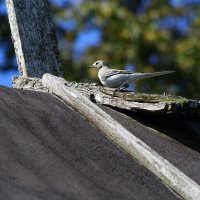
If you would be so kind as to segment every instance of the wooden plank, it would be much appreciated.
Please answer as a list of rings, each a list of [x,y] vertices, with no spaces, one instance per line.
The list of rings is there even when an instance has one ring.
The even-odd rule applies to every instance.
[[[127,130],[119,123],[92,102],[78,91],[76,89],[65,86],[66,82],[64,79],[50,75],[51,74],[45,74],[42,79],[43,86],[47,87],[51,92],[60,98],[75,110],[79,112],[86,119],[100,130],[101,130],[104,135],[115,144],[129,154],[132,158],[136,160],[144,166],[161,179],[164,184],[165,184],[173,190],[184,199],[193,200],[199,199],[200,195],[200,186],[195,182],[170,163],[153,150],[142,141],[136,137]]]
[[[181,117],[184,119],[190,120],[198,122],[200,121],[200,100],[193,100],[187,99],[183,97],[172,95],[147,94],[145,93],[123,92],[117,92],[113,97],[113,89],[99,86],[95,83],[91,84],[83,83],[72,83],[66,81],[65,84],[69,87],[74,88],[89,99],[94,102],[98,103],[112,107],[130,111],[145,112],[153,113],[161,116],[166,115],[173,115],[177,117]],[[46,92],[46,89],[42,85],[40,79],[25,77],[15,77],[13,80],[13,87],[21,89],[28,89],[44,91]]]
[[[58,57],[57,41],[56,40],[55,32],[48,6],[48,0],[6,0],[9,21],[17,60],[19,72],[21,76],[37,77],[41,78],[44,73],[50,73],[62,77],[62,72],[60,63]]]

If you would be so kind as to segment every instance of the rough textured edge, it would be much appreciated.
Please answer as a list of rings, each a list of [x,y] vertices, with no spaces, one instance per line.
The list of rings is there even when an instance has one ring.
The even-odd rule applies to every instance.
[[[120,124],[116,121],[109,115],[102,110],[94,104],[79,92],[69,87],[66,87],[64,79],[53,76],[49,74],[45,74],[42,79],[42,83],[51,90],[52,93],[59,97],[65,102],[85,117],[89,121],[104,133],[105,136],[119,147],[129,154],[132,158],[136,160],[148,169],[158,177],[169,187],[179,194],[182,198],[187,199],[198,199],[200,195],[200,186],[161,156],[139,139],[133,135],[128,131]]]
[[[155,94],[135,93],[129,92],[117,93],[112,97],[113,89],[106,88],[96,85],[98,84],[74,83],[70,83],[65,80],[65,85],[68,87],[78,91],[92,101],[98,103],[116,108],[133,111],[151,112],[156,114],[163,115],[173,114],[177,116],[181,116],[196,121],[198,121],[200,117],[200,101],[196,100],[190,100],[183,97],[176,96],[172,95],[159,95]],[[41,82],[41,79],[33,78],[18,77],[14,77],[13,82],[13,88],[26,89],[48,92],[48,89],[43,86]]]
[[[20,77],[14,76],[12,80],[12,82],[13,88],[21,89],[34,90],[34,91],[47,92],[48,94],[49,90],[49,89],[43,86],[42,81],[41,79],[37,78],[24,77]]]
[[[52,19],[51,13],[49,10],[49,5],[48,0],[39,1],[31,0],[6,0],[6,4],[8,13],[8,17],[12,36],[12,40],[14,45],[20,75],[25,76],[33,77],[37,77],[41,78],[43,74],[47,72],[61,77],[63,76],[62,70],[58,55],[58,50],[55,29]]]
[[[19,30],[17,24],[17,20],[15,11],[14,6],[14,2],[11,0],[6,0],[6,4],[7,8],[9,22],[12,35],[12,40],[14,45],[17,61],[18,66],[18,70],[21,76],[22,75],[27,76],[27,72],[26,70],[24,57],[23,53],[22,46],[20,38]]]

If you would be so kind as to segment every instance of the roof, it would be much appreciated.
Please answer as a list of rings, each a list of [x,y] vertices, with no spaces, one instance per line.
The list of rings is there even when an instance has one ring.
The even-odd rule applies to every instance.
[[[162,184],[160,180],[109,141],[104,135],[76,112],[68,107],[57,98],[49,94],[38,92],[21,90],[10,88],[0,87],[0,131],[1,135],[0,146],[0,168],[1,170],[0,199],[64,199],[93,199],[120,199],[178,199],[175,195]],[[171,122],[163,120],[160,124],[154,122],[155,116],[146,117],[136,113],[131,117],[122,113],[107,107],[101,107],[124,126],[132,133],[142,140],[186,174],[198,183],[200,183],[200,156],[197,144],[199,140],[194,128],[192,135],[188,135],[186,127],[191,131],[193,124],[186,122],[178,123],[172,120]],[[183,127],[184,133],[187,137],[180,137],[174,136],[176,130],[179,126]],[[163,130],[161,133],[148,127],[149,125],[158,130]],[[185,144],[178,142],[177,139]]]

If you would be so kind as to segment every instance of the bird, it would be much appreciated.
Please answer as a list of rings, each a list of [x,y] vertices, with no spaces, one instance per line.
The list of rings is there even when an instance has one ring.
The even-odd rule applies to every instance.
[[[126,89],[130,86],[128,85],[131,84],[141,79],[149,78],[164,75],[176,72],[174,71],[163,71],[148,73],[137,73],[127,70],[110,69],[108,64],[105,61],[101,60],[97,60],[89,67],[93,68],[97,68],[98,70],[98,77],[103,85],[106,87],[113,88],[115,88],[115,91],[128,90]]]

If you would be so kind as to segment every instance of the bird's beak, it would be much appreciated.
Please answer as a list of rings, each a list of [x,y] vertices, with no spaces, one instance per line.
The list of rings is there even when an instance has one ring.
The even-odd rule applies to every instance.
[[[92,68],[95,67],[94,64],[88,67]]]

